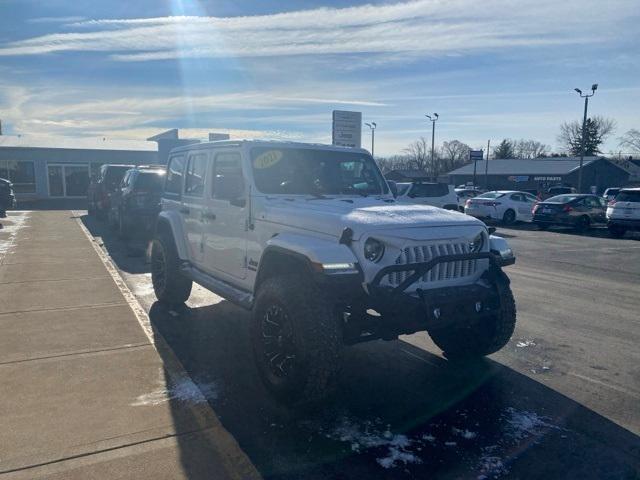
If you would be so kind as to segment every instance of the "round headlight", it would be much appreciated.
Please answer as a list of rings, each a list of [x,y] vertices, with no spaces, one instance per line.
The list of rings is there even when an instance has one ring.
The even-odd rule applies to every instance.
[[[471,253],[475,253],[480,252],[483,246],[484,242],[484,235],[485,234],[481,233],[474,238],[474,240],[469,243],[469,250]]]
[[[378,262],[382,257],[384,253],[385,248],[383,243],[373,238],[368,238],[364,245],[364,255],[366,259],[372,262]]]

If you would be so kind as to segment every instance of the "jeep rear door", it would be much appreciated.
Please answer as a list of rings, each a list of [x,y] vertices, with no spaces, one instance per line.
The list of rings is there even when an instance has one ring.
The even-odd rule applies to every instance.
[[[240,151],[214,151],[213,160],[209,169],[210,179],[207,183],[207,206],[203,212],[204,250],[204,269],[212,274],[239,279],[244,279],[246,275],[247,223],[248,207]]]

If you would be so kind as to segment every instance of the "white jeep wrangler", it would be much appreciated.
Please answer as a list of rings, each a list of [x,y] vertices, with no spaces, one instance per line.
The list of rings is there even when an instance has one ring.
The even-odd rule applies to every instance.
[[[166,183],[152,247],[152,280],[157,299],[172,305],[187,301],[194,281],[222,297],[252,312],[251,336],[255,360],[263,382],[278,399],[296,404],[317,400],[331,392],[340,364],[342,346],[377,339],[392,340],[401,335],[426,330],[449,359],[472,358],[494,353],[507,343],[515,327],[516,310],[508,279],[501,268],[516,261],[505,240],[491,235],[484,223],[466,215],[429,206],[397,203],[370,154],[364,150],[320,145],[257,141],[224,141],[190,145],[172,150],[167,168]]]

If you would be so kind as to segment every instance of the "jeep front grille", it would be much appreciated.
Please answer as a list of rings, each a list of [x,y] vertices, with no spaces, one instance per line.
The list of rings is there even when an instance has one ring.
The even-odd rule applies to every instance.
[[[442,244],[436,244],[408,247],[404,248],[395,261],[395,265],[401,265],[413,263],[426,262],[443,255],[450,255],[470,253],[468,243],[444,243]],[[466,260],[460,261],[441,263],[436,265],[419,280],[422,282],[435,282],[462,278],[474,275],[477,270],[477,260]],[[391,273],[387,276],[388,282],[391,286],[398,286],[413,272],[409,271]]]

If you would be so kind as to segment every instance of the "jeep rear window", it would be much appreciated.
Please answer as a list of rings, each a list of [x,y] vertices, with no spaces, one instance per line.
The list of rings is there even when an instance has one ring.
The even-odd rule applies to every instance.
[[[388,187],[372,158],[367,154],[325,150],[286,148],[260,147],[251,150],[252,168],[256,186],[259,191],[266,194],[304,194],[363,195],[388,193]]]
[[[414,185],[410,192],[412,196],[419,197],[441,197],[447,195],[449,191],[448,189],[448,185],[443,183],[430,183],[420,184],[414,184]]]
[[[162,190],[163,185],[165,177],[164,178],[165,172],[163,171],[152,172],[146,171],[148,172],[140,172],[135,181],[135,189],[144,190],[154,192],[158,192]]]
[[[621,191],[616,197],[616,202],[636,202],[640,203],[640,191]]]

